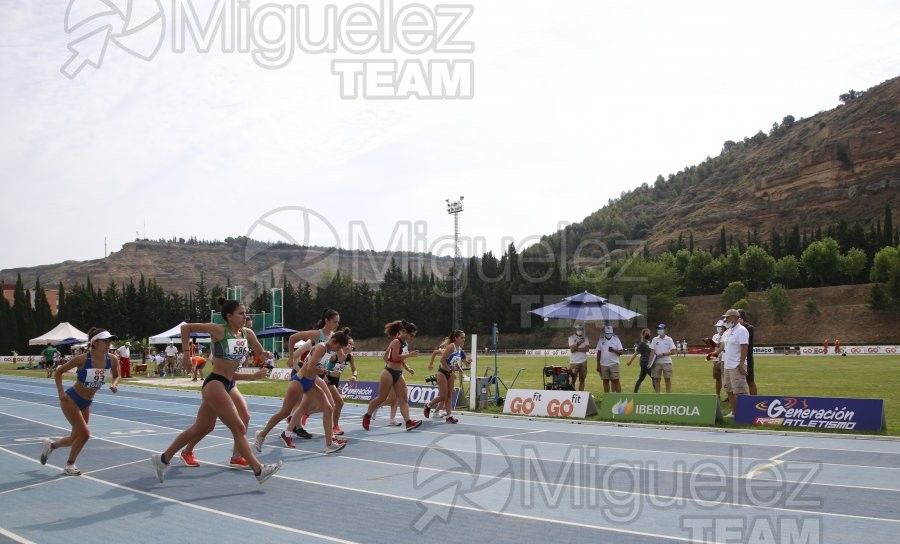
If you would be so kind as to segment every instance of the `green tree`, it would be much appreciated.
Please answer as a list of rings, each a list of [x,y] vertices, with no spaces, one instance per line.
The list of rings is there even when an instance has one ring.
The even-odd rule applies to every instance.
[[[680,303],[676,303],[673,307],[670,313],[671,319],[677,327],[680,322],[680,320],[688,314],[688,307],[684,304]]]
[[[40,335],[49,330],[55,325],[51,309],[47,300],[45,289],[41,286],[39,278],[35,280],[34,299],[34,318],[36,330]]]
[[[783,323],[786,317],[790,312],[792,308],[792,304],[789,297],[786,289],[780,284],[775,284],[767,290],[766,295],[767,304],[772,312],[776,323]]]
[[[876,253],[870,273],[870,280],[874,283],[870,297],[870,305],[877,309],[884,309],[893,308],[900,314],[900,247],[884,247]]]
[[[851,248],[846,254],[840,258],[839,265],[842,274],[848,278],[851,283],[855,283],[857,278],[861,276],[865,269],[867,264],[867,258],[866,254],[863,250],[856,248]]]
[[[800,264],[796,257],[790,254],[776,260],[774,273],[775,277],[784,280],[784,285],[787,289],[790,283],[790,282],[800,277]]]
[[[16,344],[16,350],[20,353],[27,353],[29,348],[28,344],[28,340],[37,336],[37,333],[32,309],[29,296],[25,289],[22,281],[21,274],[19,274],[15,285],[14,294],[14,302],[12,308],[17,328],[19,332]]]
[[[746,286],[741,282],[735,281],[728,284],[728,285],[721,295],[721,303],[723,308],[727,309],[735,307],[735,303],[738,301],[746,298],[748,292]]]
[[[0,296],[0,353],[7,354],[14,350],[18,350],[19,335],[18,328],[14,313],[12,308],[7,300],[5,296]]]
[[[801,261],[805,269],[808,279],[818,279],[820,286],[824,286],[827,281],[831,281],[839,271],[839,265],[840,257],[838,243],[830,237],[826,237],[813,242],[802,252]]]
[[[757,245],[749,245],[741,257],[741,266],[743,277],[747,282],[749,289],[754,290],[768,284],[770,280],[774,277],[775,261],[765,250]]]

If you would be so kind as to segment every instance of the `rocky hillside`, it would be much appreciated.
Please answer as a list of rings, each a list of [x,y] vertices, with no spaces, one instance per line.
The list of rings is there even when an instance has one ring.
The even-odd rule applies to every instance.
[[[848,224],[873,222],[883,215],[884,203],[889,202],[895,211],[900,208],[900,78],[895,78],[870,89],[862,96],[831,110],[798,121],[788,116],[770,130],[742,140],[725,142],[721,155],[624,194],[582,221],[546,238],[553,247],[559,247],[562,235],[570,248],[587,239],[604,241],[610,250],[616,250],[616,240],[646,240],[652,255],[664,251],[670,242],[682,236],[685,243],[692,234],[695,248],[717,247],[722,227],[740,241],[755,230],[766,241],[772,228],[785,233],[795,224],[807,232],[845,220]]]
[[[32,286],[38,276],[43,286],[53,288],[60,282],[66,285],[76,282],[83,284],[88,276],[96,287],[104,288],[111,280],[121,285],[133,277],[136,284],[141,274],[148,278],[154,278],[164,290],[186,293],[192,291],[202,272],[207,286],[243,285],[248,290],[253,284],[271,286],[273,276],[279,285],[283,276],[295,286],[306,282],[316,286],[322,276],[340,273],[375,285],[382,280],[392,257],[404,272],[409,264],[414,271],[427,270],[442,278],[452,265],[450,258],[438,258],[432,255],[399,253],[353,252],[323,248],[303,248],[266,244],[242,239],[226,243],[200,245],[139,241],[124,244],[121,250],[101,259],[80,262],[74,261],[28,268],[0,270],[0,278],[9,283],[15,281],[17,274],[21,274],[25,286]]]

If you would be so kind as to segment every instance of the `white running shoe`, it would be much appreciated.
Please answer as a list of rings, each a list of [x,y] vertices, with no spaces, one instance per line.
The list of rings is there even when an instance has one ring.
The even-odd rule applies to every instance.
[[[734,411],[730,412],[724,416],[722,417],[727,418],[734,418],[734,413],[732,412]]]
[[[265,438],[262,434],[262,431],[257,431],[255,435],[254,446],[257,452],[263,452],[263,443]]]
[[[82,473],[75,464],[66,464],[64,468],[64,474],[72,476],[78,476],[82,474]]]
[[[169,467],[169,465],[163,462],[160,454],[153,454],[151,457],[151,462],[154,467],[156,476],[159,482],[162,483],[164,482],[165,474]]]
[[[325,453],[328,454],[336,453],[340,451],[346,446],[346,442],[340,442],[335,440],[331,444],[326,447]]]
[[[266,464],[262,465],[260,474],[256,475],[257,480],[261,484],[263,483],[273,475],[282,467],[283,461],[279,460],[276,464]]]
[[[402,425],[403,424],[402,422],[395,419],[391,419],[389,422],[389,426],[393,426],[397,427]]]
[[[42,453],[41,451],[40,461],[42,465],[46,464],[49,457],[53,450],[52,445],[52,441],[49,437],[42,440]]]

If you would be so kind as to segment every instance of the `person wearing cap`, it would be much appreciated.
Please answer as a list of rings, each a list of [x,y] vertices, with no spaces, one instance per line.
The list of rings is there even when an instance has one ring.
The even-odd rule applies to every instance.
[[[569,372],[574,386],[576,381],[578,381],[578,390],[583,392],[587,373],[587,354],[590,349],[590,343],[584,332],[584,325],[580,323],[576,323],[574,333],[568,339],[568,343],[570,350]]]
[[[734,417],[734,411],[736,407],[736,397],[748,394],[748,387],[746,378],[747,372],[747,357],[749,350],[749,331],[740,322],[740,315],[737,309],[728,309],[722,317],[726,331],[715,354],[722,353],[723,357],[724,385],[732,411],[724,417]]]
[[[720,318],[715,325],[716,332],[711,338],[713,351],[708,354],[707,359],[713,361],[712,372],[712,376],[715,382],[715,389],[717,397],[721,400],[722,378],[723,371],[722,362],[722,354],[716,349],[723,340],[723,336],[725,331],[725,322]]]
[[[88,425],[92,400],[99,389],[105,384],[108,377],[113,376],[109,389],[116,394],[119,380],[119,362],[116,355],[109,353],[110,344],[118,338],[105,329],[93,327],[88,331],[89,345],[87,352],[76,356],[56,369],[54,375],[62,412],[71,425],[70,435],[55,441],[49,438],[43,440],[40,461],[42,465],[46,463],[53,450],[63,447],[70,447],[69,456],[63,470],[66,475],[80,476],[81,472],[75,463],[79,454],[90,437]],[[62,376],[71,369],[77,369],[75,383],[64,391],[62,383]]]
[[[131,378],[130,349],[131,343],[127,341],[116,350],[116,351],[120,364],[120,373],[123,378]]]
[[[748,330],[749,338],[747,358],[747,372],[746,377],[749,395],[757,395],[757,388],[755,382],[755,377],[754,354],[753,355],[754,343],[755,327],[748,321],[745,309],[738,309],[740,323]]]
[[[163,371],[159,376],[165,376],[166,372],[174,374],[175,368],[175,364],[178,353],[178,351],[171,339],[164,351],[165,355],[165,361],[163,367]]]
[[[653,382],[654,388],[657,393],[661,393],[661,380],[665,379],[666,391],[667,394],[671,393],[672,363],[672,357],[677,351],[675,343],[671,337],[667,336],[667,327],[665,323],[660,323],[657,328],[657,335],[651,342],[652,355],[651,368],[651,378]]]
[[[603,335],[599,341],[596,349],[597,365],[597,370],[600,374],[603,385],[604,392],[608,392],[621,393],[619,365],[619,357],[624,351],[622,344],[619,338],[614,334],[612,325],[605,325]]]

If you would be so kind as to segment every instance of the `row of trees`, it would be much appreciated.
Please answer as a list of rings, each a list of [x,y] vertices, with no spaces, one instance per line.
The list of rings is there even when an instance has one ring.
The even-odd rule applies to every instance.
[[[803,279],[818,286],[844,281],[873,281],[871,306],[900,312],[900,247],[882,247],[870,262],[864,251],[852,247],[842,254],[838,241],[828,237],[810,242],[796,259],[792,254],[776,259],[763,246],[751,245],[741,252],[733,245],[726,254],[715,256],[709,250],[684,248],[649,259],[641,250],[585,268],[561,261],[548,252],[542,260],[532,251],[527,259],[511,245],[499,259],[490,253],[468,259],[460,269],[459,288],[463,311],[463,329],[485,331],[494,322],[506,333],[542,328],[543,322],[528,311],[585,289],[649,316],[663,318],[672,314],[678,295],[697,292],[721,293],[736,281],[752,290],[790,287]],[[0,298],[0,352],[29,352],[27,341],[66,320],[83,329],[94,325],[105,326],[125,338],[144,339],[181,321],[206,321],[217,308],[217,299],[226,294],[226,286],[208,286],[202,274],[191,293],[165,292],[153,278],[96,288],[88,278],[84,284],[58,285],[58,315],[52,316],[40,281],[28,292],[18,277],[12,305]],[[439,335],[449,333],[454,287],[453,277],[440,278],[424,270],[403,269],[393,260],[377,288],[338,273],[324,275],[319,285],[297,285],[271,277],[268,285],[254,286],[245,298],[252,313],[271,312],[270,286],[283,287],[284,324],[294,328],[311,328],[326,307],[339,309],[343,320],[359,338],[380,336],[384,323],[401,317],[416,321],[422,334]]]

